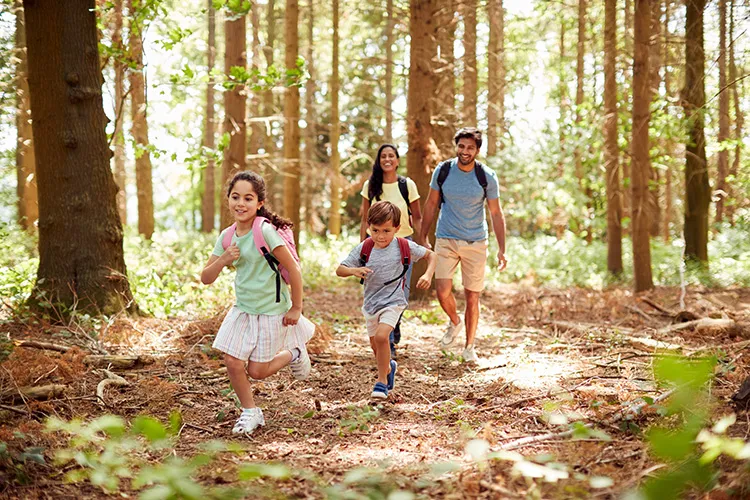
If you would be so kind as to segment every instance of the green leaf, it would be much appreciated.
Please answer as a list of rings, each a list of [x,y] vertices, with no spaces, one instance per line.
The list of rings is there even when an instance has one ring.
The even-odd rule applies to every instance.
[[[721,434],[725,433],[728,428],[736,422],[736,415],[733,413],[724,417],[723,417],[713,426],[712,430],[714,433]]]
[[[125,421],[121,417],[114,415],[104,415],[99,417],[90,423],[89,427],[95,432],[100,430],[111,436],[118,437],[123,435],[125,431]]]
[[[157,485],[147,490],[146,490],[139,495],[139,500],[165,500],[169,499],[174,498],[174,494],[173,489],[166,485]]]
[[[252,480],[263,477],[270,477],[276,479],[286,479],[291,476],[291,472],[288,467],[282,464],[253,463],[255,464],[247,464],[240,467],[238,473],[239,480]]]
[[[181,413],[178,409],[170,413],[169,418],[169,434],[173,436],[178,434],[182,426],[183,422],[183,418]]]
[[[138,416],[133,422],[132,429],[134,433],[145,436],[152,443],[156,441],[165,439],[167,436],[167,432],[164,426],[157,420],[151,417],[145,416]]]

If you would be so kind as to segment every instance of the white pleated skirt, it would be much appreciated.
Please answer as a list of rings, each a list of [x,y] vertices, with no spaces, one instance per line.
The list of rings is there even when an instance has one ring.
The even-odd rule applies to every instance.
[[[213,348],[239,359],[257,362],[270,362],[278,352],[307,344],[314,334],[315,325],[302,315],[297,324],[292,326],[285,326],[281,323],[285,314],[275,315],[254,315],[246,313],[234,306],[227,314],[219,330],[213,343]]]

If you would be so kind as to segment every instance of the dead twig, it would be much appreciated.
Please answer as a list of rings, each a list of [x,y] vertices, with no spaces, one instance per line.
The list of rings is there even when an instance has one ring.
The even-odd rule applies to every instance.
[[[671,317],[675,317],[676,313],[672,311],[665,308],[647,297],[642,297],[638,300],[652,307],[658,311],[666,315]]]
[[[50,350],[64,353],[69,351],[72,348],[67,346],[45,342],[29,340],[14,340],[14,344],[18,347],[29,348],[34,348],[46,350]]]
[[[130,385],[129,382],[122,377],[106,369],[101,370],[106,377],[106,378],[99,382],[98,386],[97,384],[96,395],[98,400],[101,405],[105,405],[106,403],[104,399],[104,389],[109,385],[126,386]]]

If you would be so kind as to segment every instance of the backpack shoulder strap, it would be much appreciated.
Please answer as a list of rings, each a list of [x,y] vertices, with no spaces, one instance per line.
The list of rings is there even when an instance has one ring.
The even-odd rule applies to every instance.
[[[225,229],[222,239],[222,246],[225,251],[230,245],[231,247],[232,238],[236,231],[236,223],[233,223],[232,225]]]
[[[360,251],[360,265],[365,266],[369,258],[374,247],[374,241],[370,236],[364,240],[362,247]],[[360,284],[364,284],[364,279],[360,279]]]
[[[266,253],[270,253],[270,249],[268,249],[268,245],[263,234],[262,229],[262,224],[269,221],[264,217],[256,216],[253,222],[252,230],[254,243],[256,248],[262,256]]]
[[[401,237],[397,237],[397,240],[401,254],[402,260],[402,264],[403,264],[408,266],[411,262],[411,254],[408,240]]]
[[[412,215],[409,198],[408,186],[407,182],[407,178],[399,175],[398,178],[398,186],[400,193],[402,197],[405,201],[407,207],[408,215]]]
[[[450,172],[451,164],[452,160],[446,160],[441,163],[437,167],[439,170],[437,179],[437,183],[439,188],[440,196],[440,201],[441,205],[444,201],[443,191],[442,187],[447,177]]]
[[[475,161],[474,170],[475,175],[479,183],[482,187],[484,192],[484,197],[487,198],[487,189],[488,183],[484,169],[484,166],[479,162]]]

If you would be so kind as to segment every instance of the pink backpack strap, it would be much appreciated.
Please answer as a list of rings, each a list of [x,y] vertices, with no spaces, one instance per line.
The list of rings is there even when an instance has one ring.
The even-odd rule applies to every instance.
[[[253,222],[252,229],[254,244],[256,248],[262,256],[264,253],[262,249],[264,246],[270,254],[271,249],[268,249],[268,245],[263,235],[262,228],[262,224],[269,221],[264,217],[256,216]]]
[[[225,230],[223,235],[222,242],[222,246],[225,251],[230,245],[231,247],[232,238],[236,231],[236,223],[234,223]]]

